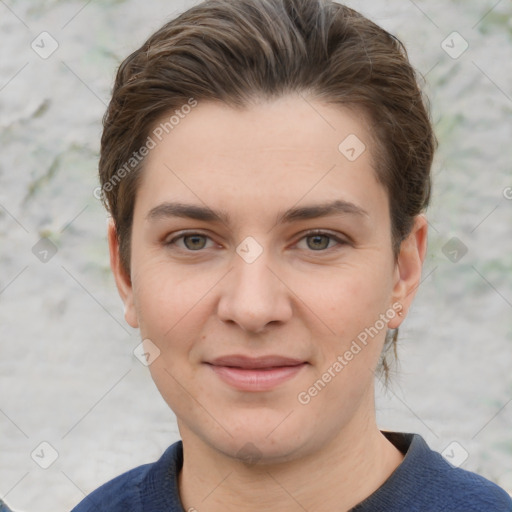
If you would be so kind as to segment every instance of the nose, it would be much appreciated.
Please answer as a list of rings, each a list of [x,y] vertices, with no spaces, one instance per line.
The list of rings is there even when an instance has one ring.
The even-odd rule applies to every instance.
[[[232,270],[228,273],[223,281],[224,285],[218,307],[218,316],[223,321],[237,324],[241,329],[248,332],[259,333],[265,330],[270,323],[282,324],[291,318],[293,311],[292,305],[293,295],[282,269],[275,260],[271,261],[268,251],[264,250],[253,262],[250,258],[245,258],[237,253],[234,258]]]

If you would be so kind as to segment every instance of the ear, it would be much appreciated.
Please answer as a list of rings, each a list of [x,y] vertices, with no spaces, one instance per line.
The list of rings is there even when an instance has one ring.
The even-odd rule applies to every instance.
[[[421,214],[415,217],[414,224],[411,232],[406,239],[402,241],[395,270],[395,279],[393,291],[393,304],[397,303],[401,304],[402,308],[403,316],[396,315],[388,324],[389,328],[397,328],[406,316],[421,281],[422,269],[426,254],[427,245],[428,223],[425,215]]]
[[[133,290],[130,276],[126,272],[121,263],[118,238],[114,221],[110,218],[108,225],[108,237],[110,256],[110,263],[118,291],[124,304],[125,314],[125,319],[130,326],[134,328],[139,328],[133,297]]]

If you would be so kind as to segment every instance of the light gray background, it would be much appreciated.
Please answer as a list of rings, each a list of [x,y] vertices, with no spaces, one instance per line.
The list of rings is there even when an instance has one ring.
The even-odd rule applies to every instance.
[[[139,341],[138,333],[124,323],[122,306],[109,271],[105,212],[92,193],[95,187],[101,122],[117,65],[168,19],[193,3],[173,1],[114,1],[0,0],[0,482],[0,495],[20,511],[65,512],[102,483],[135,466],[155,460],[178,436],[174,416],[160,397],[147,370],[132,354]],[[416,68],[425,74],[440,146],[434,168],[434,197],[430,212],[429,250],[422,285],[402,331],[399,352],[401,362],[389,393],[379,392],[377,407],[381,428],[421,433],[435,450],[442,451],[455,440],[455,457],[470,454],[463,465],[512,490],[512,233],[512,188],[511,158],[512,62],[512,2],[486,0],[456,1],[363,0],[347,2],[402,39]],[[45,60],[30,47],[43,30],[49,32],[60,47]],[[44,264],[31,251],[41,237],[50,237],[58,252]],[[455,236],[467,247],[467,253],[455,264],[444,245]],[[456,60],[444,51],[442,41],[458,50],[463,42],[454,30],[470,45]],[[52,452],[39,443],[50,442],[59,456],[47,470],[33,461],[48,462]]]

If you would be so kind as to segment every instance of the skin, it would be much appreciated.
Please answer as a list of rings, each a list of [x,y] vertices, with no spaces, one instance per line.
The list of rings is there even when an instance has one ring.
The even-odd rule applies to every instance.
[[[149,368],[160,393],[175,413],[184,448],[184,464],[179,476],[179,491],[185,510],[211,511],[240,510],[298,511],[348,510],[380,487],[404,457],[380,432],[375,421],[374,374],[385,338],[385,327],[305,406],[296,399],[299,393],[309,389],[361,333],[398,302],[406,313],[419,285],[427,238],[426,217],[417,215],[411,234],[403,241],[397,262],[392,253],[388,193],[376,179],[371,156],[372,140],[361,114],[292,94],[270,102],[259,102],[241,111],[211,102],[201,103],[150,152],[136,198],[132,236],[131,268],[129,275],[121,267],[114,223],[109,226],[111,265],[125,309],[125,320],[161,351]],[[275,354],[298,358],[310,363],[291,379],[266,392],[239,391],[224,382],[204,362],[220,356],[240,353],[251,356]],[[346,213],[284,224],[275,222],[279,213],[289,208],[337,200],[350,202],[365,210],[365,215]],[[230,223],[161,216],[148,219],[148,212],[164,202],[176,201],[228,212]],[[368,148],[354,162],[348,160],[337,148],[349,134],[355,134]],[[250,235],[261,245],[262,253],[250,264],[235,251],[241,242]],[[165,245],[183,229],[206,236],[179,239],[172,245]],[[334,238],[304,235],[311,229],[322,229],[344,241],[339,244]],[[388,320],[388,328],[398,327],[406,314]],[[252,462],[244,462],[243,454],[253,456]]]

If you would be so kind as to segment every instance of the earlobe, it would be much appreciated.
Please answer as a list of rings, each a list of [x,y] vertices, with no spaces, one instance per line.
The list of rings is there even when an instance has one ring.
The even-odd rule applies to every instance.
[[[110,263],[111,267],[119,294],[124,304],[124,313],[125,319],[130,326],[134,328],[139,328],[134,302],[133,289],[131,279],[123,267],[121,261],[117,233],[114,221],[110,218],[108,225],[108,238],[110,257]]]
[[[396,269],[397,278],[394,285],[393,294],[393,304],[399,303],[402,309],[403,315],[398,315],[389,322],[389,328],[397,328],[406,316],[421,281],[422,269],[426,254],[427,245],[428,223],[425,215],[421,214],[415,217],[413,228],[408,236],[401,244]]]

